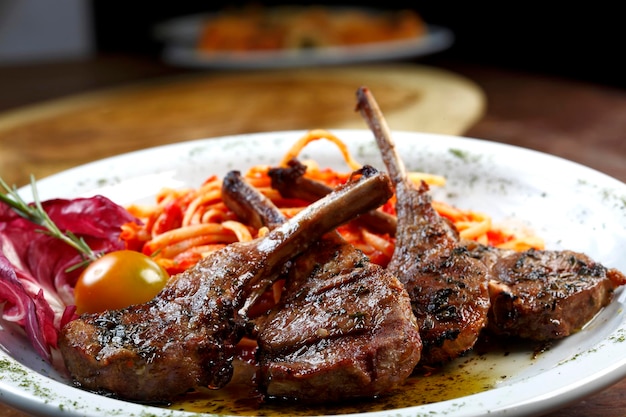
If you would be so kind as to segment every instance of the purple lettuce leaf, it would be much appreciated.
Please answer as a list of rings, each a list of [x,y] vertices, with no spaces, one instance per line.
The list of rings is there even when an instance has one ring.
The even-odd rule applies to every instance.
[[[73,289],[82,269],[77,269],[68,272],[68,268],[83,262],[83,257],[76,250],[63,242],[45,233],[45,229],[21,217],[9,206],[0,201],[0,306],[2,319],[20,325],[38,353],[47,360],[51,360],[51,349],[57,349],[58,332],[67,322],[75,317],[74,312]],[[126,223],[138,221],[122,207],[101,196],[71,200],[57,199],[42,202],[43,208],[61,231],[69,231],[84,239],[93,251],[97,253],[124,249],[125,244],[120,239],[121,226]]]

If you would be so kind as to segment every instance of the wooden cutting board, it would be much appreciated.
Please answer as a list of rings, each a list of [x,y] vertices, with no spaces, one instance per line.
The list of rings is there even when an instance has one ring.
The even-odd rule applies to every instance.
[[[485,100],[483,92],[475,83],[456,74],[430,67],[413,65],[379,65],[375,66],[247,72],[202,72],[65,98],[0,114],[0,176],[10,184],[26,185],[31,174],[38,178],[94,160],[134,150],[170,143],[216,136],[267,131],[322,128],[330,130],[344,128],[367,129],[364,122],[355,110],[355,92],[360,85],[368,86],[377,99],[391,129],[461,135],[484,114]]]

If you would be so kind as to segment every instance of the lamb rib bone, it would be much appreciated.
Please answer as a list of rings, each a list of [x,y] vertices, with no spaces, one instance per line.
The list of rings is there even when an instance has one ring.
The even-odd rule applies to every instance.
[[[316,201],[332,191],[332,188],[320,182],[304,177],[306,170],[306,166],[295,159],[288,162],[288,167],[271,168],[268,172],[272,183],[272,188],[278,190],[283,197],[291,198],[295,198],[310,202]],[[397,224],[395,217],[383,212],[379,210],[372,210],[359,216],[354,220],[372,232],[384,234],[395,235]]]

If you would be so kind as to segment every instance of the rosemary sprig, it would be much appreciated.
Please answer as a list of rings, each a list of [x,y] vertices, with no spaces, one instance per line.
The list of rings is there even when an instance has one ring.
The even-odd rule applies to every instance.
[[[95,254],[85,241],[70,231],[62,232],[54,222],[53,222],[44,209],[39,198],[34,177],[31,175],[31,186],[34,202],[31,204],[26,203],[17,191],[16,187],[11,187],[0,177],[0,200],[8,205],[20,216],[44,228],[42,232],[47,234],[64,242],[77,250],[83,257],[86,263],[97,260],[99,255]],[[76,269],[85,263],[81,263],[69,269]]]

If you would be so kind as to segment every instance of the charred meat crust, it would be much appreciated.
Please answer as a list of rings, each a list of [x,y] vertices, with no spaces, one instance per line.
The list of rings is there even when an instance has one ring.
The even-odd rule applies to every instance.
[[[278,308],[272,310],[260,326],[258,338],[261,381],[267,394],[272,397],[294,399],[303,402],[330,402],[354,398],[371,397],[387,393],[406,381],[419,361],[421,350],[421,340],[417,324],[411,310],[410,300],[403,286],[395,277],[376,265],[372,264],[359,252],[342,242],[325,239],[317,243],[305,254],[297,258],[288,278],[284,296]]]

